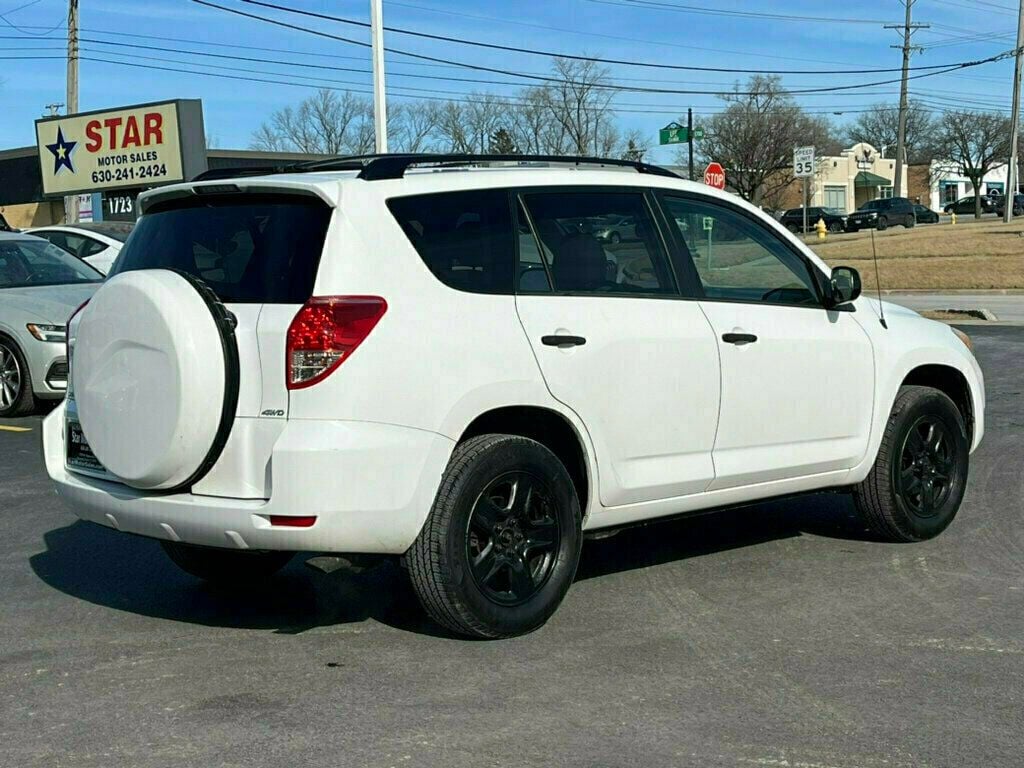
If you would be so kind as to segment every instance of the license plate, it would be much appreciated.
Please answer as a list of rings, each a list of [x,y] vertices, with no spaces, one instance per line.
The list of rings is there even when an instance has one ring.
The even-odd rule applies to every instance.
[[[66,447],[67,455],[67,465],[92,471],[105,472],[104,467],[95,456],[90,447],[78,422],[68,422]]]

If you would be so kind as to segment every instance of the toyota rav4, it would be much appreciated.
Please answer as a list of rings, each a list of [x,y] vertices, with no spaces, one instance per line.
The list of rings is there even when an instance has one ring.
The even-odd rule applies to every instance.
[[[781,225],[738,198],[641,163],[591,159],[397,155],[340,159],[274,173],[223,173],[147,192],[138,201],[143,214],[107,281],[68,324],[70,378],[67,399],[44,423],[44,459],[59,494],[82,519],[159,540],[174,563],[200,579],[246,581],[269,576],[299,551],[399,555],[428,614],[455,633],[500,638],[535,630],[555,611],[572,583],[584,538],[642,521],[825,489],[851,493],[867,527],[886,540],[915,541],[936,536],[952,522],[966,489],[969,455],[983,437],[984,383],[966,336],[908,310],[863,297],[855,269],[828,266]],[[601,238],[593,221],[629,220],[630,238]]]

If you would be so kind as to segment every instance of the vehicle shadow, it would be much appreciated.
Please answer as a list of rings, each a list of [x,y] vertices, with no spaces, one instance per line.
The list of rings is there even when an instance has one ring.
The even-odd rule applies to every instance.
[[[154,540],[119,533],[97,525],[79,521],[44,534],[45,551],[30,557],[30,566],[41,580],[56,590],[91,603],[150,617],[216,627],[269,630],[284,634],[296,634],[318,627],[362,622],[371,619],[404,631],[442,637],[452,636],[425,616],[403,569],[391,561],[358,573],[344,569],[327,575],[303,566],[309,554],[300,553],[284,570],[265,582],[228,590],[207,586],[174,567]],[[607,577],[615,573],[698,557],[809,533],[834,538],[868,540],[846,497],[824,494],[763,504],[627,529],[612,538],[586,542],[577,580]]]

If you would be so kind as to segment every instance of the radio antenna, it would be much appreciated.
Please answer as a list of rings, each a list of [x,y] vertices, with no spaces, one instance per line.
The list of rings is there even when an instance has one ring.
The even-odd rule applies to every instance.
[[[884,316],[884,309],[882,299],[882,292],[880,282],[878,259],[875,238],[875,230],[871,229],[871,237],[874,265],[876,276],[876,286],[879,303],[879,315],[880,323],[884,328],[889,329]]]

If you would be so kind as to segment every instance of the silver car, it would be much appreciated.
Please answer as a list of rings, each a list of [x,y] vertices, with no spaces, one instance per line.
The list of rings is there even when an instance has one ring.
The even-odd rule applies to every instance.
[[[0,418],[32,412],[38,400],[62,398],[66,390],[68,370],[65,347],[66,324],[70,315],[93,295],[103,278],[98,271],[45,240],[25,234],[0,232]]]

